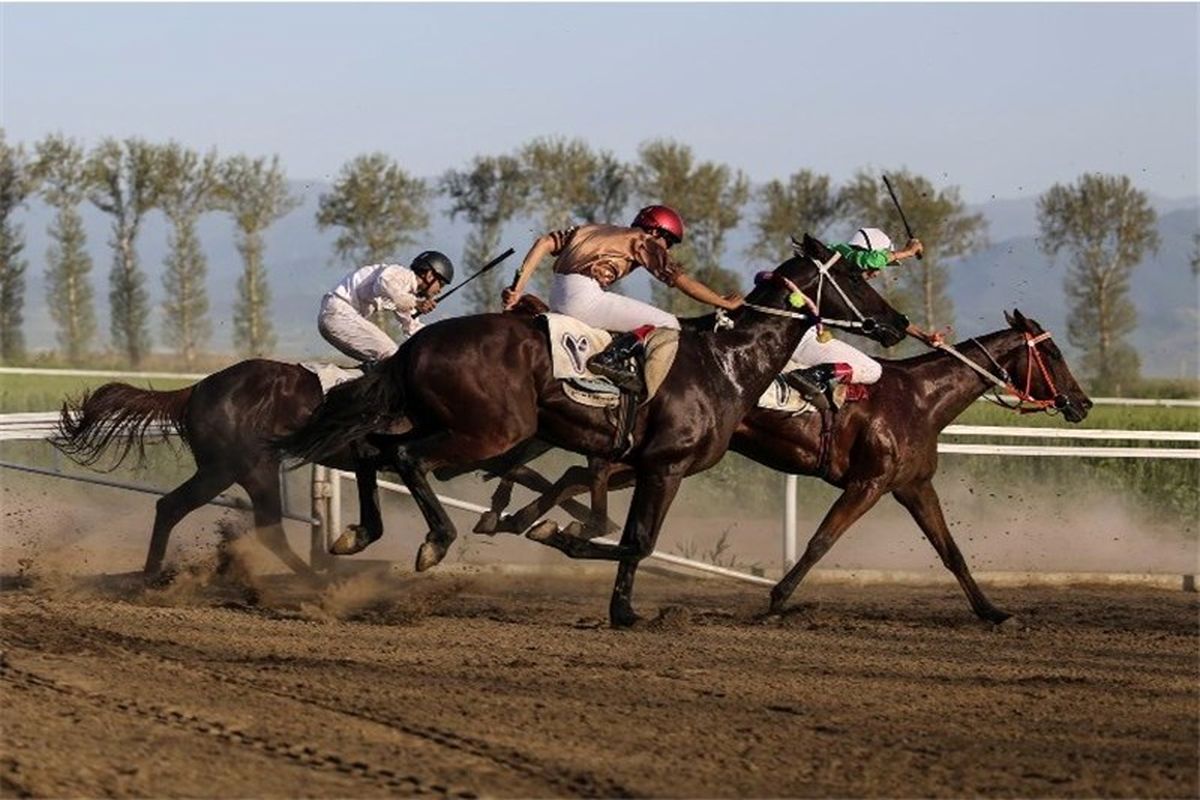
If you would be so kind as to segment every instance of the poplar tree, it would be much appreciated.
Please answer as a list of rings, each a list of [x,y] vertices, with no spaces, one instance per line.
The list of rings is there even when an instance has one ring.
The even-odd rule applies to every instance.
[[[86,236],[79,206],[83,201],[87,190],[85,152],[81,143],[54,133],[37,144],[37,174],[41,181],[42,198],[55,210],[54,218],[47,229],[51,241],[46,254],[46,299],[50,315],[56,325],[56,340],[68,362],[79,363],[91,349],[96,332],[94,293],[89,279],[93,264],[86,248]]]
[[[23,147],[10,145],[5,137],[4,129],[0,128],[0,359],[10,361],[20,358],[24,354],[23,315],[26,262],[19,256],[24,247],[23,229],[13,219],[14,214],[36,187],[30,162]]]
[[[299,199],[290,194],[278,157],[252,159],[242,154],[221,162],[217,206],[233,217],[238,232],[236,246],[243,260],[243,271],[237,285],[238,296],[234,310],[234,344],[243,355],[264,356],[274,347],[275,341],[270,315],[270,294],[264,262],[265,243],[263,237],[265,229],[299,205]]]
[[[726,235],[740,223],[742,211],[749,198],[749,181],[742,171],[711,161],[697,162],[690,146],[670,140],[659,139],[644,143],[639,149],[639,162],[635,169],[635,188],[641,204],[662,203],[679,211],[685,222],[685,242],[672,250],[672,255],[686,265],[690,274],[721,294],[742,290],[739,272],[720,266]],[[657,281],[652,281],[652,297],[656,305],[678,316],[712,310]]]
[[[528,177],[530,196],[530,211],[538,217],[542,232],[561,229],[577,224],[594,222],[624,224],[620,218],[628,205],[632,187],[632,176],[629,168],[608,151],[595,151],[581,138],[539,137],[521,147],[520,158]],[[535,273],[535,284],[540,292],[548,291],[552,273],[541,264]]]
[[[333,228],[341,229],[334,245],[336,255],[345,265],[354,266],[381,263],[396,258],[399,248],[416,243],[414,233],[426,229],[429,223],[427,206],[429,190],[421,179],[412,176],[395,161],[381,152],[357,157],[344,165],[331,191],[320,196],[317,218],[319,229]]]
[[[472,225],[463,252],[463,264],[474,266],[484,264],[500,250],[502,227],[525,209],[530,195],[528,177],[517,157],[503,155],[494,157],[476,157],[467,169],[447,171],[440,180],[440,189],[452,202],[447,214],[452,220],[461,215]],[[468,310],[475,314],[499,309],[500,292],[505,282],[496,269],[479,277],[464,289]]]
[[[164,340],[182,356],[185,363],[191,367],[199,350],[211,337],[211,325],[208,317],[209,303],[206,288],[207,264],[196,230],[198,217],[216,207],[220,179],[218,158],[215,150],[202,156],[172,141],[161,151],[161,206],[171,226],[168,254],[164,262],[163,282],[166,295],[162,307]]]
[[[777,179],[769,181],[757,193],[760,204],[759,214],[754,222],[755,239],[747,254],[776,265],[792,255],[791,237],[801,238],[805,233],[824,239],[827,230],[842,214],[842,203],[840,195],[831,185],[830,178],[805,169],[792,174],[785,182]]]
[[[151,343],[148,322],[150,312],[144,273],[139,269],[136,242],[144,215],[158,204],[158,149],[138,137],[123,140],[105,139],[88,157],[86,167],[89,200],[99,209],[112,217],[112,236],[109,243],[115,253],[109,280],[110,330],[113,346],[123,353],[132,366],[139,366]]]
[[[1042,250],[1052,258],[1065,251],[1070,263],[1064,285],[1071,306],[1068,321],[1068,340],[1083,351],[1082,371],[1093,378],[1093,391],[1120,393],[1138,378],[1139,357],[1125,337],[1136,328],[1137,311],[1128,294],[1132,272],[1146,254],[1158,250],[1157,217],[1145,194],[1134,187],[1127,175],[1083,174],[1072,184],[1056,184],[1038,199],[1038,213]]]

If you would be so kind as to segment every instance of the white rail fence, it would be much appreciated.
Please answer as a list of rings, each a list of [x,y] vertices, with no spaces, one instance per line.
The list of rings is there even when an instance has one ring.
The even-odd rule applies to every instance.
[[[1168,444],[1182,443],[1193,446],[1132,447],[938,442],[938,453],[999,456],[1169,459],[1200,460],[1200,431],[1144,431],[995,426],[951,425],[943,433],[950,437],[1070,441],[1149,442]],[[311,513],[305,514],[288,511],[285,493],[285,518],[310,524],[310,557],[314,564],[327,562],[328,546],[341,530],[342,502],[341,479],[354,479],[353,474],[320,466],[312,466]],[[45,440],[54,434],[58,412],[0,414],[0,442]],[[62,473],[57,458],[53,469],[0,461],[0,468],[162,496],[168,490],[95,476]],[[796,493],[798,476],[786,475],[782,533],[784,568],[795,563],[798,550]],[[773,585],[772,580],[667,553],[655,553],[650,557],[666,563],[758,584]],[[475,513],[487,511],[486,507],[456,498],[438,495],[445,506]],[[243,509],[249,507],[244,499],[220,497],[212,505]],[[406,486],[381,480],[380,489],[410,495]],[[617,543],[611,539],[597,539],[602,542]],[[153,427],[149,432],[162,433]]]

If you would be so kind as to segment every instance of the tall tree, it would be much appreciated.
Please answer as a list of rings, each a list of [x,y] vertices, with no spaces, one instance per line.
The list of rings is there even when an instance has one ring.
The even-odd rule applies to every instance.
[[[63,353],[71,364],[80,362],[90,350],[96,331],[93,290],[89,276],[93,265],[86,249],[86,236],[79,207],[87,190],[85,153],[81,144],[60,134],[51,134],[37,144],[36,170],[41,182],[43,199],[55,210],[55,217],[47,229],[51,242],[46,253],[46,296],[49,312],[57,327],[56,338]]]
[[[0,128],[0,359],[10,361],[18,358],[24,353],[23,314],[26,264],[20,256],[24,243],[22,228],[13,219],[15,212],[36,187],[32,167],[23,147],[10,145],[5,137],[4,129]]]
[[[269,315],[270,295],[263,258],[265,247],[263,236],[266,229],[297,206],[300,200],[289,193],[285,175],[277,157],[252,159],[239,154],[222,162],[220,170],[220,184],[217,195],[218,207],[232,215],[238,231],[237,248],[243,259],[243,272],[238,282],[238,296],[234,310],[234,343],[242,354],[254,356],[265,355],[274,345],[275,339]]]
[[[1131,272],[1147,253],[1158,250],[1157,218],[1145,194],[1134,187],[1128,176],[1084,174],[1071,185],[1056,184],[1039,198],[1038,211],[1042,250],[1053,258],[1065,249],[1070,261],[1064,289],[1071,303],[1067,339],[1084,353],[1083,370],[1094,378],[1093,391],[1119,393],[1138,377],[1139,356],[1124,339],[1136,326],[1136,309],[1128,295]]]
[[[106,138],[87,158],[86,169],[89,187],[88,196],[94,206],[113,217],[111,245],[115,254],[109,282],[110,330],[114,347],[123,352],[131,365],[139,365],[150,346],[148,295],[145,288],[145,276],[139,268],[136,241],[144,215],[158,204],[158,149],[140,138],[130,138],[121,142]]]
[[[342,229],[335,242],[335,253],[345,264],[356,266],[383,262],[396,257],[396,252],[400,247],[416,243],[413,233],[426,229],[429,223],[427,205],[429,190],[421,179],[413,177],[385,154],[379,152],[357,157],[343,167],[331,191],[320,196],[317,223],[320,228],[336,227]]]
[[[165,341],[176,349],[190,368],[199,350],[212,334],[208,315],[209,304],[206,289],[207,263],[195,228],[200,215],[216,208],[220,178],[219,163],[215,150],[202,156],[172,141],[161,151],[161,207],[171,225],[163,282],[166,295],[163,305],[163,327]]]
[[[635,169],[635,189],[641,203],[662,203],[675,208],[685,220],[685,243],[674,248],[673,255],[688,267],[690,274],[722,294],[738,290],[741,282],[738,272],[720,266],[726,235],[739,224],[743,209],[749,198],[749,181],[742,172],[714,162],[697,162],[691,148],[675,141],[658,139],[644,143],[639,149],[639,163]],[[708,309],[657,282],[652,282],[652,295],[656,305],[675,314],[697,313]]]
[[[899,307],[914,310],[910,313],[923,328],[931,331],[954,322],[953,304],[947,292],[948,281],[947,263],[986,246],[986,222],[981,214],[969,214],[956,185],[936,191],[928,179],[905,170],[887,172],[914,232],[927,247],[922,260],[909,260],[899,269],[883,270],[884,288],[889,300]],[[902,220],[879,177],[861,169],[841,193],[845,213],[855,220],[855,227],[882,227],[896,238],[897,246],[902,246],[906,237]]]
[[[823,236],[830,225],[841,216],[842,209],[841,196],[831,186],[830,178],[805,169],[792,174],[786,183],[777,179],[770,181],[759,190],[760,212],[754,223],[756,238],[749,250],[749,255],[776,264],[792,254],[791,237],[809,233],[815,236]]]
[[[474,227],[467,238],[463,255],[464,263],[470,265],[485,263],[499,248],[503,226],[525,209],[530,195],[530,188],[527,176],[518,158],[511,156],[475,157],[468,169],[446,171],[440,182],[440,190],[451,199],[451,206],[447,213],[452,220],[461,215]],[[468,307],[474,314],[496,309],[503,281],[499,273],[492,271],[473,281],[465,290]]]
[[[631,190],[631,174],[629,168],[608,151],[595,151],[581,138],[541,137],[530,141],[521,148],[520,157],[530,184],[530,211],[538,217],[542,231],[556,230],[580,223],[617,221],[628,204]],[[549,290],[550,270],[540,269],[534,274],[539,291]]]
[[[1190,262],[1190,265],[1194,276],[1200,276],[1200,232],[1193,235],[1193,251]]]

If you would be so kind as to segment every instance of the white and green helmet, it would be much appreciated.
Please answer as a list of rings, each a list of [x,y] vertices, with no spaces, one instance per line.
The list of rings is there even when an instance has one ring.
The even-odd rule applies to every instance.
[[[891,251],[892,247],[892,239],[879,228],[860,228],[848,242],[850,246],[870,251],[885,250]]]

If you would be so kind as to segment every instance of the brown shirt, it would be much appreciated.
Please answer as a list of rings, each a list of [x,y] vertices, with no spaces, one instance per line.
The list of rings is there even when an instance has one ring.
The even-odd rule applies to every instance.
[[[672,287],[682,271],[682,266],[669,258],[666,244],[641,229],[601,224],[587,224],[549,233],[554,245],[551,252],[556,258],[552,270],[557,274],[581,274],[594,278],[604,289],[639,266],[644,266],[655,278]]]

